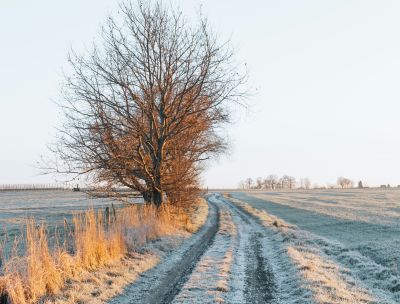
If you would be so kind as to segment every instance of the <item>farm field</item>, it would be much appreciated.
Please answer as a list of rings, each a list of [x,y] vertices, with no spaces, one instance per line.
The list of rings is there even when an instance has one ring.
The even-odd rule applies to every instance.
[[[227,191],[213,192],[206,195],[209,207],[207,220],[201,229],[171,251],[162,247],[165,240],[147,247],[165,252],[159,262],[134,279],[117,295],[105,301],[88,290],[87,303],[237,303],[338,303],[400,303],[399,249],[400,241],[400,191],[396,189],[337,190],[250,191]],[[69,219],[73,213],[91,208],[104,208],[113,202],[109,199],[90,199],[83,193],[55,191],[41,192],[1,192],[1,219],[3,227],[2,237],[20,234],[21,226],[28,217],[33,217],[39,222],[43,220],[51,227],[61,224],[64,218]]]
[[[122,203],[108,198],[93,198],[82,192],[62,191],[54,191],[0,191],[0,240],[6,253],[10,249],[14,239],[20,236],[27,219],[34,219],[36,223],[45,223],[51,236],[52,232],[56,227],[61,228],[65,219],[69,221],[74,213],[82,212],[89,209],[104,209],[113,203],[117,209]]]
[[[400,191],[396,189],[360,189],[350,190],[323,190],[271,192],[231,192],[231,196],[282,220],[287,223],[296,227],[305,237],[310,246],[324,257],[331,260],[338,268],[349,272],[355,282],[364,288],[371,291],[371,295],[375,297],[379,303],[398,303],[400,299],[399,295],[400,287],[399,263],[400,255]]]
[[[339,242],[348,249],[357,251],[381,265],[395,269],[400,268],[400,190],[339,190],[327,191],[281,192],[239,193],[232,193],[232,196],[243,200],[255,207],[263,210],[305,230],[330,240]]]
[[[47,224],[54,224],[58,222],[70,217],[75,212],[85,211],[90,208],[96,209],[100,208],[104,208],[112,203],[117,206],[122,203],[108,198],[93,198],[82,192],[62,191],[5,191],[0,193],[0,224],[4,230],[8,231],[24,223],[27,218],[33,218],[37,221],[46,221]]]

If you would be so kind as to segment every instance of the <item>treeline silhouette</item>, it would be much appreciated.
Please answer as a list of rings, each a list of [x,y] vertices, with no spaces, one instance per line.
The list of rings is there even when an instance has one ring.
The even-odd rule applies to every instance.
[[[257,179],[249,178],[241,181],[238,185],[238,189],[244,189],[248,190],[253,189],[267,189],[271,190],[278,189],[333,189],[337,188],[340,189],[352,189],[356,188],[360,189],[369,188],[365,182],[359,181],[356,183],[352,180],[348,178],[342,176],[337,178],[336,184],[332,184],[322,185],[315,184],[311,185],[311,182],[309,178],[302,178],[296,179],[294,176],[284,175],[282,177],[272,174],[264,178],[260,177],[256,178]],[[384,184],[379,186],[382,188],[400,188],[400,185],[394,186],[393,187],[389,184]]]
[[[256,179],[248,178],[240,182],[238,188],[243,189],[292,189],[298,187],[298,188],[309,189],[311,188],[311,181],[307,178],[301,178],[297,180],[294,176],[284,175],[282,177],[272,174],[264,178],[260,177]]]

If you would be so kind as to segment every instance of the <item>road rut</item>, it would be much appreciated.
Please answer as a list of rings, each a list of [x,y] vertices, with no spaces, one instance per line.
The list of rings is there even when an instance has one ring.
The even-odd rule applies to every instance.
[[[114,298],[110,303],[114,304],[131,303],[237,303],[279,303],[277,295],[277,283],[272,266],[267,254],[265,229],[253,217],[246,213],[219,194],[210,194],[207,199],[210,207],[207,221],[202,229],[176,252],[172,254],[153,269],[143,274],[141,278],[125,290],[125,296]]]

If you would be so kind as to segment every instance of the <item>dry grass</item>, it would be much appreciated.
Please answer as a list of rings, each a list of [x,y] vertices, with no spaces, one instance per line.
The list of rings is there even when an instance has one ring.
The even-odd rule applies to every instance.
[[[186,230],[191,233],[195,233],[197,231],[203,226],[206,221],[208,214],[208,205],[206,201],[202,198],[199,198],[195,203],[187,208],[186,213],[190,215],[187,222],[186,221],[185,228]]]
[[[158,262],[158,258],[147,253],[148,260],[142,262],[128,261],[127,256],[134,260],[135,251],[149,241],[157,239],[162,236],[173,235],[180,231],[188,230],[194,232],[203,224],[207,215],[207,203],[194,207],[194,211],[200,219],[194,222],[187,213],[191,211],[169,206],[158,210],[152,206],[144,206],[136,205],[123,208],[106,217],[103,212],[88,211],[74,215],[71,226],[65,223],[64,232],[67,236],[65,242],[50,250],[47,231],[45,224],[37,225],[32,219],[27,222],[23,241],[26,246],[25,255],[19,256],[15,253],[4,263],[0,280],[0,292],[8,297],[12,304],[36,303],[44,296],[60,295],[71,282],[83,283],[82,278],[90,278],[90,274],[101,269],[120,269],[122,265],[138,270],[144,271],[152,267]],[[69,297],[67,303],[77,303],[73,297]],[[123,285],[129,282],[122,280]],[[91,284],[92,288],[97,284]],[[138,258],[143,259],[143,255]],[[133,278],[128,276],[128,280]]]
[[[302,275],[307,281],[317,303],[331,303],[335,304],[346,303],[371,303],[375,300],[366,292],[367,291],[352,285],[345,281],[340,273],[339,267],[335,263],[307,250],[301,250],[298,248],[292,247],[288,247],[288,254],[299,268]]]

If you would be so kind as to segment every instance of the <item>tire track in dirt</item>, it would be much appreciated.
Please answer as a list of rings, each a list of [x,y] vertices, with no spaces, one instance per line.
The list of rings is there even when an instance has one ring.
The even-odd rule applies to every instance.
[[[190,303],[194,304],[213,303],[222,303],[226,301],[230,290],[229,284],[231,275],[231,269],[234,258],[234,253],[238,240],[237,224],[232,220],[232,215],[229,209],[226,205],[221,203],[212,196],[208,200],[218,205],[220,211],[219,228],[212,244],[205,252],[197,263],[195,268],[187,281],[183,286],[180,292],[172,303]]]
[[[251,250],[250,254],[246,253],[247,269],[243,303],[255,303],[309,304],[314,303],[312,299],[312,294],[307,290],[303,288],[301,278],[286,252],[282,246],[282,240],[273,230],[265,228],[259,218],[254,216],[230,201],[231,198],[219,197],[226,204],[239,216],[241,220],[247,224],[247,229],[250,229],[248,244],[246,250]],[[232,303],[242,303],[237,301],[232,301]]]
[[[232,204],[232,203],[220,196],[219,198],[232,212],[234,220],[238,226],[238,230],[242,232],[241,238],[242,244],[238,251],[244,249],[245,254],[244,265],[245,269],[244,274],[244,278],[243,302],[248,303],[276,303],[277,301],[276,294],[277,292],[275,276],[270,263],[271,263],[263,253],[264,250],[263,241],[265,237],[263,233],[265,231],[255,219]],[[239,278],[232,278],[237,280]]]
[[[169,255],[157,266],[146,273],[126,290],[122,299],[115,298],[109,303],[116,304],[139,303],[153,304],[164,303],[263,303],[281,303],[277,296],[277,283],[274,270],[265,250],[271,250],[266,247],[266,231],[255,218],[243,211],[219,194],[213,194],[208,197],[209,209],[209,216],[205,225],[199,232],[180,248],[178,252]]]
[[[122,295],[112,299],[109,304],[147,303],[146,304],[170,303],[179,292],[196,265],[196,263],[211,244],[219,227],[219,207],[215,204],[209,202],[209,213],[208,218],[205,224],[196,235],[183,244],[177,252],[168,256],[159,264],[148,272],[142,274],[141,278],[126,288]]]
[[[276,282],[270,263],[265,256],[265,248],[263,244],[265,229],[259,225],[255,219],[244,213],[218,194],[213,194],[208,199],[218,205],[221,211],[220,226],[213,243],[202,256],[188,281],[172,303],[266,303],[276,303]],[[224,258],[231,254],[229,264]],[[224,269],[221,273],[221,264]],[[230,225],[230,229],[224,229]]]
[[[251,238],[251,245],[249,255],[249,264],[247,269],[246,278],[246,287],[245,292],[246,298],[248,303],[273,303],[274,299],[275,289],[274,275],[269,264],[267,262],[262,255],[262,249],[260,239],[262,237],[261,233],[254,233]]]

